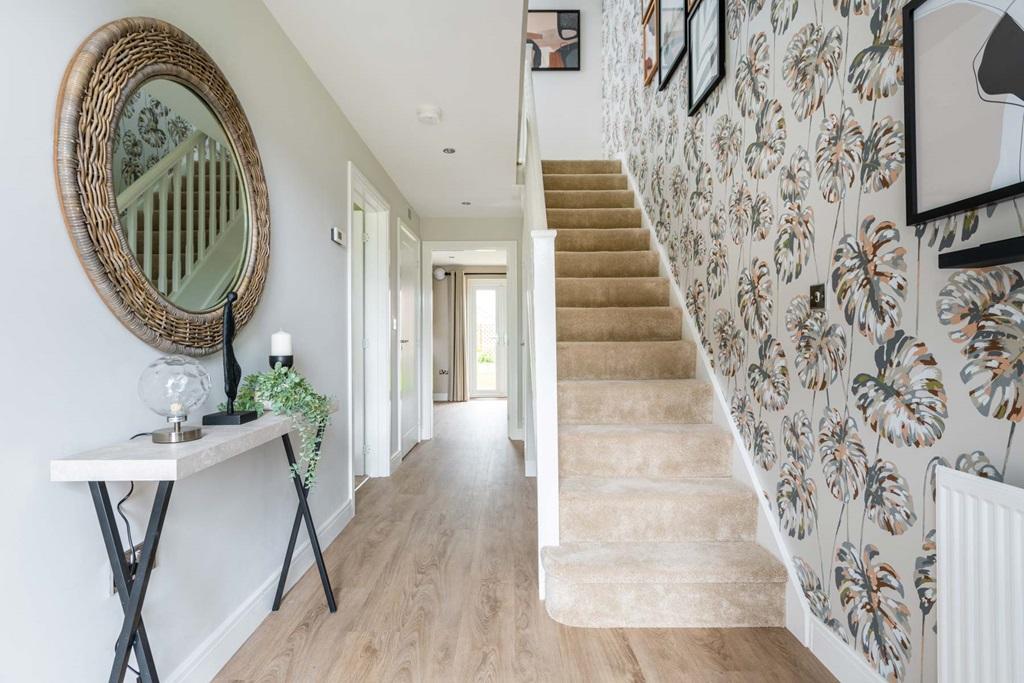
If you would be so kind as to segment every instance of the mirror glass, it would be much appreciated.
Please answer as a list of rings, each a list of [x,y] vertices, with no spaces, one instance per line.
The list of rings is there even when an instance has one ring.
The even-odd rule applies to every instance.
[[[125,102],[114,137],[113,166],[114,190],[121,224],[129,246],[145,276],[167,301],[186,311],[201,312],[218,307],[235,284],[245,264],[250,226],[244,181],[228,137],[215,114],[196,93],[173,80],[158,78],[144,83]]]

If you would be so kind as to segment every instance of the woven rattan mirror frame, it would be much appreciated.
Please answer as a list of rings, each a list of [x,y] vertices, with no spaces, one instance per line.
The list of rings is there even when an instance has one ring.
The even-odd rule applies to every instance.
[[[269,263],[270,225],[267,189],[262,164],[251,128],[236,95],[215,63],[196,41],[175,26],[153,18],[126,18],[103,25],[85,40],[67,68],[59,95],[55,135],[55,174],[66,226],[81,263],[102,299],[127,328],[145,342],[163,351],[204,356],[222,346],[222,306],[202,313],[188,312],[167,301],[148,281],[131,252],[118,217],[112,174],[113,138],[124,103],[140,84],[157,77],[173,79],[195,92],[219,118],[235,153],[244,182],[250,229],[245,262],[234,289],[239,294],[233,310],[239,331],[251,318],[263,292]]]

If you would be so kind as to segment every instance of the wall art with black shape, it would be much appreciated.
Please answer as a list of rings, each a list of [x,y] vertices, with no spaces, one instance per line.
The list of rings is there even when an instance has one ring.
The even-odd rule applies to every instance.
[[[1024,194],[1024,4],[1021,0],[915,0],[904,7],[907,147],[907,224],[920,223]]]
[[[725,76],[725,14],[722,0],[700,0],[697,4],[691,8],[687,17],[687,56],[689,70],[688,107],[689,114],[694,114]]]
[[[581,63],[581,51],[580,10],[529,10],[527,22],[527,43],[532,49],[532,71],[579,71]]]

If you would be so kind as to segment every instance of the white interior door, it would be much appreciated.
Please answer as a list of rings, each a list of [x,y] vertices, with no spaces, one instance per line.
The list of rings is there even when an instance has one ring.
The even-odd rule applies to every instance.
[[[352,245],[352,328],[352,386],[353,476],[361,476],[366,474],[366,434],[365,387],[366,369],[365,354],[363,342],[366,336],[364,303],[366,290],[365,275],[365,250],[363,242],[363,235],[365,231],[365,212],[357,203],[352,205],[350,245]]]
[[[467,278],[467,341],[470,388],[470,397],[505,397],[507,393],[507,314],[506,281],[502,279]]]
[[[419,356],[419,312],[421,299],[419,279],[420,255],[419,240],[403,223],[399,221],[399,367],[399,424],[400,452],[403,457],[419,442],[419,374],[417,365]]]

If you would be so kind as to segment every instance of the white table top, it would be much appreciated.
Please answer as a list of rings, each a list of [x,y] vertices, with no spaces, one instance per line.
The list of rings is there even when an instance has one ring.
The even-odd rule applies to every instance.
[[[256,420],[239,426],[202,426],[203,437],[195,441],[178,444],[157,444],[144,437],[50,461],[50,480],[56,482],[107,481],[178,481],[257,447],[292,430],[292,418],[268,412]]]

